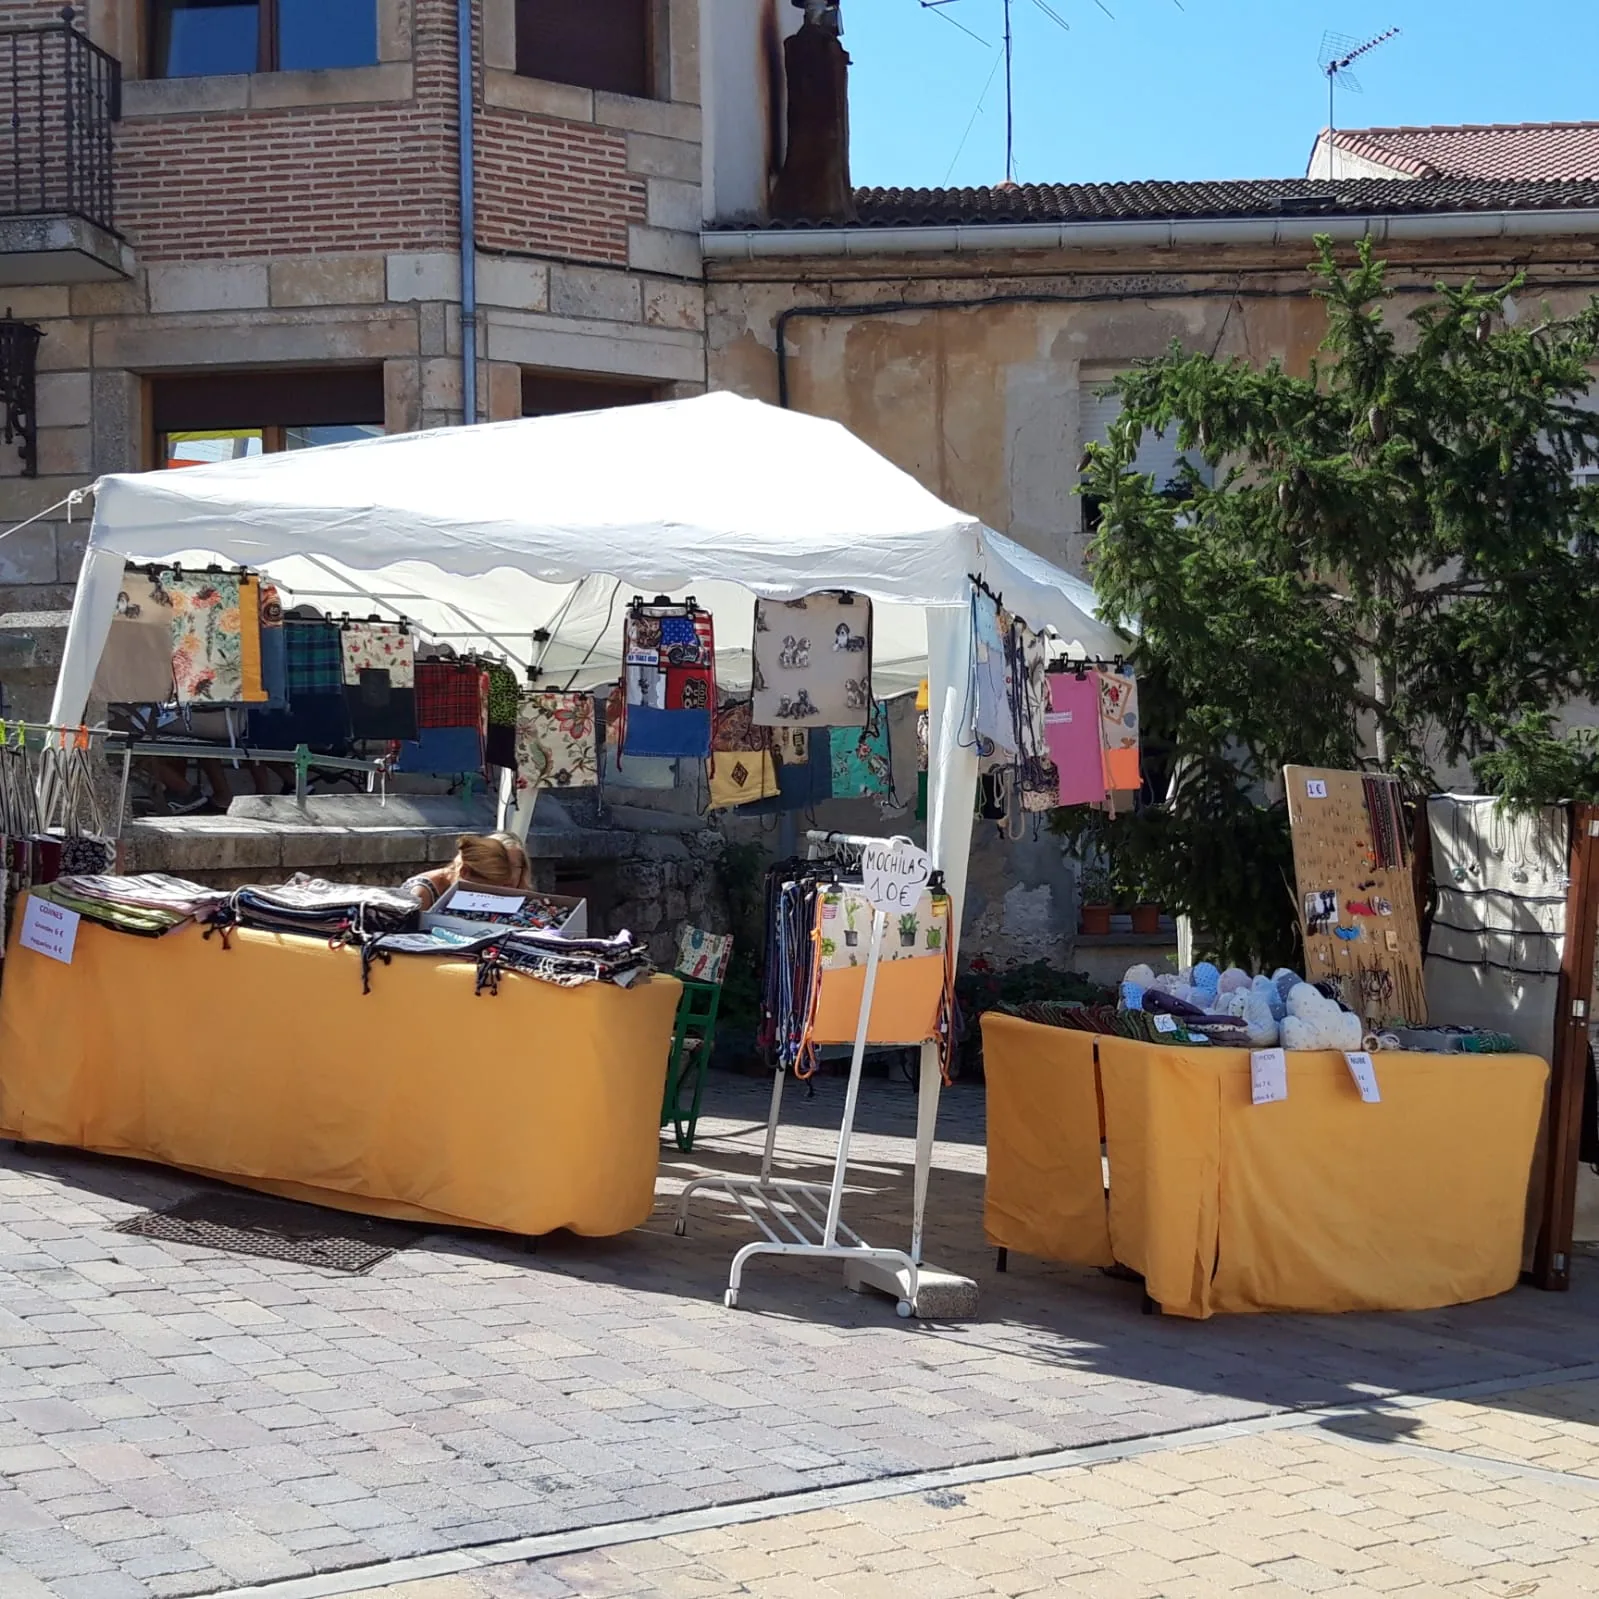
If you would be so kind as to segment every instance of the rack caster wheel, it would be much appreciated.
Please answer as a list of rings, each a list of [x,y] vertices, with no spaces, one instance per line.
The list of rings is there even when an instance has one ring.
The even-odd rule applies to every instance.
[[[738,1295],[737,1291],[730,1288],[724,1292],[724,1307],[728,1309],[736,1309],[738,1304]]]
[[[913,1308],[910,1302],[903,1300],[896,1302],[896,1315],[902,1319],[907,1319],[911,1317],[913,1313]]]

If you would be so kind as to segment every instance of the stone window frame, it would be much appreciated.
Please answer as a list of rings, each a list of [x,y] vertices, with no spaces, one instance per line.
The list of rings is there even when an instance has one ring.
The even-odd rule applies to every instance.
[[[482,0],[482,96],[485,105],[577,122],[682,137],[670,118],[669,108],[685,99],[673,68],[672,24],[682,25],[691,18],[673,16],[673,9],[688,12],[687,0],[650,0],[654,93],[644,98],[520,75],[516,70],[516,0]]]
[[[148,7],[144,0],[88,0],[88,30],[92,38],[120,59],[123,69],[123,116],[124,120],[219,111],[407,101],[413,97],[413,0],[376,0],[378,63],[372,66],[172,78],[148,77]]]

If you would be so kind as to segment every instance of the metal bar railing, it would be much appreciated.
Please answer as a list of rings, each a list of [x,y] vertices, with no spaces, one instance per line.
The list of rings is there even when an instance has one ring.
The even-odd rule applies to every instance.
[[[21,217],[56,215],[76,216],[114,232],[113,127],[121,112],[121,64],[75,28],[70,7],[63,10],[61,22],[40,26],[0,27],[0,139],[9,140],[9,152],[0,149],[0,216]]]

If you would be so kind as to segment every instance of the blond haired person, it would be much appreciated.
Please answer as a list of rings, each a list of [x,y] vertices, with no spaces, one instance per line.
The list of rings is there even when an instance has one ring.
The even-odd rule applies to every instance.
[[[456,882],[465,881],[485,886],[524,890],[532,887],[530,863],[523,844],[512,833],[499,833],[492,835],[464,835],[458,838],[457,854],[447,866],[413,876],[402,885],[402,890],[416,897],[423,910],[429,910]]]

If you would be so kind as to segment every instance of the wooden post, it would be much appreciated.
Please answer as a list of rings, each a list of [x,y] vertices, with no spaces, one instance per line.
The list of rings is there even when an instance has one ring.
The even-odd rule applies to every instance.
[[[1564,946],[1557,994],[1548,1114],[1548,1154],[1532,1280],[1540,1288],[1561,1291],[1569,1289],[1579,1147],[1596,942],[1599,931],[1599,806],[1578,803],[1571,807],[1571,838]]]

